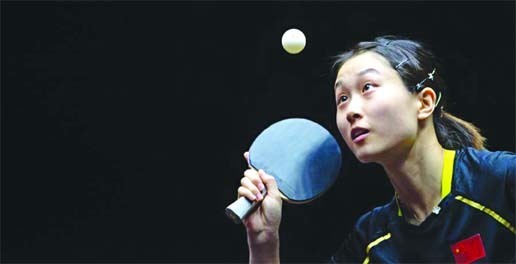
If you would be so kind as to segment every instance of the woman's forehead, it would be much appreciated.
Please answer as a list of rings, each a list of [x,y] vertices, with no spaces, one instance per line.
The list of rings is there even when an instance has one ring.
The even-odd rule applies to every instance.
[[[344,77],[351,77],[354,75],[358,75],[370,69],[375,69],[378,73],[383,74],[389,72],[389,70],[393,70],[391,66],[387,60],[382,56],[376,52],[368,51],[352,57],[343,64],[340,68],[337,74],[337,78]]]

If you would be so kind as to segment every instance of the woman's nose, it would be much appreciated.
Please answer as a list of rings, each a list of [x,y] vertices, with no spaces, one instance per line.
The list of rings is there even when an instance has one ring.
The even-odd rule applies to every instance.
[[[360,118],[362,116],[358,113],[354,112],[349,112],[347,116],[347,119],[349,123],[354,123],[355,120]]]
[[[360,111],[359,102],[356,100],[352,100],[351,102],[350,100],[348,107],[348,111],[346,115],[346,117],[349,123],[351,124],[357,119],[361,118],[362,116]]]

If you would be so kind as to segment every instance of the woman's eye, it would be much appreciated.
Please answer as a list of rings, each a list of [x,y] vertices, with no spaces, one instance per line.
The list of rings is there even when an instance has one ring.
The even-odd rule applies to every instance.
[[[368,83],[366,84],[365,84],[362,90],[362,92],[367,92],[369,89],[373,87],[372,84]]]
[[[346,101],[347,101],[348,97],[349,96],[343,95],[341,95],[338,100],[338,103],[342,103]]]

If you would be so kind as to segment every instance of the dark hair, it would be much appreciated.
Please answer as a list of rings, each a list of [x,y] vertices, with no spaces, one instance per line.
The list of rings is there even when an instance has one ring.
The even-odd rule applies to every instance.
[[[465,147],[473,147],[477,149],[484,149],[485,138],[480,134],[480,130],[474,125],[455,116],[449,113],[444,111],[446,88],[445,82],[439,72],[441,68],[432,52],[420,42],[404,38],[389,35],[375,38],[373,41],[366,41],[358,43],[350,50],[337,56],[333,65],[334,72],[337,72],[344,63],[351,58],[364,52],[371,51],[383,56],[398,73],[409,91],[415,93],[419,92],[421,88],[427,87],[431,87],[438,95],[440,99],[437,103],[441,105],[436,107],[433,114],[433,120],[438,140],[441,145],[447,149],[457,149]],[[429,78],[428,74],[434,72],[433,78]]]

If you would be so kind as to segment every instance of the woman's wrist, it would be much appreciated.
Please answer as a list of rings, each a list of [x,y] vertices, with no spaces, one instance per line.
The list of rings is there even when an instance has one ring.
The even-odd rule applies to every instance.
[[[269,232],[267,231],[263,231],[252,235],[248,233],[249,259],[250,263],[279,263],[279,235],[278,231],[273,231]]]
[[[252,232],[248,231],[247,234],[248,242],[249,246],[260,246],[270,244],[275,244],[273,243],[279,244],[279,231],[277,230],[261,230],[263,231],[256,232]]]

